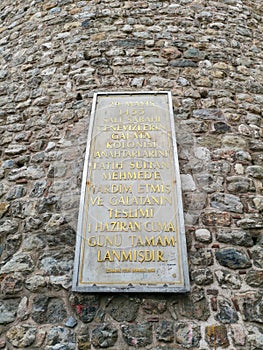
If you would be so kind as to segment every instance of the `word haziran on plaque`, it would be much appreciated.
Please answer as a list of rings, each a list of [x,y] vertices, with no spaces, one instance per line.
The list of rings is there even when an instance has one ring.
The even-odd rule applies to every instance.
[[[115,93],[98,93],[94,95],[88,135],[80,202],[73,282],[73,290],[84,292],[189,292],[189,279],[179,171],[171,92],[117,92]]]

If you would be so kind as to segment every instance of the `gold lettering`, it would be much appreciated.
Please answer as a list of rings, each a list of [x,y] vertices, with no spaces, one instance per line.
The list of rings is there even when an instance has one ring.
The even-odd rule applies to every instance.
[[[107,158],[105,159],[112,158],[116,159],[123,158],[144,158],[142,159],[149,158],[169,158],[171,155],[171,150],[161,149],[134,150],[124,149],[114,149],[112,150],[100,151],[96,151],[94,154],[94,158]],[[155,148],[155,144],[153,144],[153,148]]]
[[[143,206],[150,205],[148,206],[155,205],[164,206],[167,204],[172,204],[172,198],[168,196],[164,195],[156,196],[124,196],[120,195],[122,196],[113,196],[109,198],[109,201],[110,205],[115,206],[119,206],[117,205],[124,206],[139,206],[137,205]],[[145,217],[149,216],[153,213],[148,210],[149,211],[145,211],[141,208],[135,213],[138,213],[138,217]],[[125,217],[125,214],[122,215]]]
[[[121,262],[128,262],[126,261],[133,262],[147,263],[150,262],[164,262],[168,261],[164,258],[164,252],[163,252],[159,250],[155,251],[156,250],[138,250],[138,251],[134,249],[135,250],[131,250],[125,251],[126,250],[121,250],[117,252],[116,250],[108,250],[104,253],[102,254],[101,250],[98,250],[97,255],[97,261],[100,262],[112,262],[116,261]]]
[[[119,172],[103,172],[102,177],[103,175],[103,180],[151,180],[149,179],[157,180],[161,180],[161,177],[160,172],[156,171],[151,172],[147,171],[132,172],[128,172],[123,171]]]
[[[144,208],[132,209],[110,209],[112,208],[108,209],[109,213],[109,217],[110,219],[115,218],[153,218],[154,216],[154,209],[152,208],[148,208],[142,209]]]
[[[175,228],[173,223],[172,222],[166,223],[167,222],[162,223],[158,222],[146,222],[144,225],[144,229],[148,232],[161,232],[159,231],[166,232],[175,232]]]

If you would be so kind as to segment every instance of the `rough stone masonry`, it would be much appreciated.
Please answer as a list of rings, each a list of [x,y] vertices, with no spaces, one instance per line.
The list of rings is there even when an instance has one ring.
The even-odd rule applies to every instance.
[[[263,216],[263,143],[262,136],[263,76],[262,71],[263,49],[262,0],[180,0],[160,1],[92,0],[88,1],[66,0],[48,1],[32,0],[2,0],[0,6],[0,214],[0,349],[84,350],[105,348],[115,350],[141,349],[156,350],[211,349],[258,350],[263,349]],[[191,292],[186,295],[81,294],[71,292],[71,286],[80,185],[92,96],[94,91],[130,91],[170,90],[173,94],[173,104],[177,133],[187,236],[191,284]]]

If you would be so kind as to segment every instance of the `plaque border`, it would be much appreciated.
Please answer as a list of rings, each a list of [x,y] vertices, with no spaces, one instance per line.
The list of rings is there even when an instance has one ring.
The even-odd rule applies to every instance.
[[[183,211],[182,192],[176,139],[174,119],[172,100],[172,95],[171,91],[122,91],[112,92],[94,92],[90,116],[90,121],[88,127],[88,132],[82,179],[81,192],[79,206],[78,222],[77,229],[75,250],[74,267],[72,283],[72,290],[76,292],[88,292],[92,293],[101,292],[108,292],[151,293],[185,293],[190,291],[190,287],[186,241],[184,221]],[[176,282],[170,282],[167,284],[163,282],[158,283],[142,283],[134,285],[128,282],[122,286],[109,286],[110,283],[104,283],[104,286],[96,285],[79,285],[81,254],[83,221],[85,217],[84,212],[85,208],[86,186],[90,156],[91,142],[94,124],[96,108],[99,96],[120,95],[167,95],[168,105],[168,112],[170,119],[171,134],[172,138],[173,155],[174,171],[176,180],[177,206],[178,211],[177,215],[179,227],[178,228],[179,231],[178,236],[180,240],[181,256],[179,260],[182,265],[182,278],[183,286],[176,286]]]

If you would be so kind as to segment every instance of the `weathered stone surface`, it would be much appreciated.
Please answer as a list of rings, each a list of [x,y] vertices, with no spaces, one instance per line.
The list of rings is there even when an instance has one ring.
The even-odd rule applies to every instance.
[[[20,301],[19,299],[12,299],[10,300],[4,300],[0,302],[0,324],[7,324],[12,322],[16,319],[17,309],[18,306]]]
[[[262,288],[263,286],[263,270],[249,270],[246,276],[246,283],[250,286],[256,288]]]
[[[44,276],[40,275],[33,275],[35,276],[28,277],[25,282],[25,287],[29,290],[33,292],[35,292],[42,288],[46,286],[46,280]]]
[[[208,229],[202,228],[204,229],[197,229],[195,232],[195,236],[197,241],[204,243],[210,243],[212,239],[212,237],[211,233]]]
[[[199,249],[195,252],[190,252],[189,256],[190,260],[190,262],[194,265],[208,266],[212,265],[214,261],[213,256],[212,250],[211,249],[207,249],[203,248],[201,249]]]
[[[234,342],[235,345],[244,346],[246,343],[246,331],[242,325],[236,324],[232,324],[231,327],[232,334],[232,338]]]
[[[48,253],[44,253],[44,255],[40,257],[39,268],[49,275],[53,275],[57,276],[62,275],[69,273],[72,269],[73,263],[73,259],[72,255],[67,253],[63,254],[60,254],[63,252],[51,252],[50,254]]]
[[[229,192],[234,193],[243,193],[247,192],[252,189],[253,189],[252,185],[251,180],[245,177],[241,176],[233,176],[231,177],[227,177],[227,188]]]
[[[252,350],[258,350],[262,349],[263,345],[263,327],[260,327],[255,325],[250,327],[249,328],[248,343]]]
[[[15,272],[14,274],[10,274],[3,278],[2,282],[1,283],[1,293],[4,295],[14,295],[21,291],[23,288],[24,277],[22,273]]]
[[[227,330],[226,326],[222,325],[209,325],[211,326],[207,326],[205,330],[205,338],[209,345],[212,347],[216,345],[217,346],[228,347],[229,343],[228,337],[227,334]]]
[[[177,323],[175,328],[176,336],[176,342],[182,346],[184,348],[191,348],[198,347],[200,342],[201,336],[200,328],[197,324],[188,322],[181,322]]]
[[[137,316],[137,314],[140,304],[140,299],[136,298],[130,298],[123,296],[116,296],[118,297],[113,297],[113,298],[109,303],[106,310],[115,320],[121,322],[125,321],[130,322],[135,320]]]
[[[257,246],[252,249],[251,248],[251,253],[254,265],[258,268],[263,268],[263,247],[259,246]]]
[[[253,165],[255,166],[248,166],[246,170],[246,173],[247,175],[257,179],[263,179],[263,166]]]
[[[57,350],[55,349],[70,350],[74,350],[75,348],[75,340],[74,333],[70,330],[66,328],[59,326],[53,326],[49,331],[47,335],[47,341],[48,349]]]
[[[29,325],[22,325],[20,326],[15,326],[9,329],[7,333],[7,338],[11,344],[17,348],[24,348],[29,346],[34,342],[36,335],[36,328]]]
[[[239,245],[247,247],[250,247],[254,245],[253,240],[249,232],[240,230],[232,229],[234,230],[226,229],[221,229],[216,233],[216,237],[219,242],[225,243],[229,243],[235,245]]]
[[[15,220],[4,220],[0,222],[0,234],[8,234],[15,233],[17,231],[18,227],[18,222]]]
[[[74,328],[77,324],[77,321],[74,317],[70,316],[68,320],[65,322],[65,326],[70,328]]]
[[[34,263],[30,255],[22,253],[17,253],[0,269],[0,274],[8,273],[13,272],[20,272],[29,273],[33,271],[34,267]]]
[[[263,323],[263,316],[262,312],[263,304],[262,295],[254,293],[246,295],[242,301],[242,305],[243,313],[242,313],[244,320],[252,322],[256,322]]]
[[[47,323],[54,323],[61,322],[66,319],[67,314],[63,300],[58,298],[52,298],[42,295],[40,296],[36,296],[33,303],[32,310],[31,314],[34,321],[40,324]]]
[[[10,189],[6,195],[6,200],[11,200],[15,199],[20,198],[26,195],[26,187],[22,185],[17,185]]]
[[[80,293],[71,295],[70,300],[71,306],[75,313],[80,319],[82,322],[86,323],[91,322],[94,318],[99,307],[99,299],[97,296],[93,295],[79,294]]]
[[[222,323],[227,324],[232,323],[236,323],[238,319],[238,315],[236,311],[231,304],[229,300],[221,298],[218,301],[218,306],[219,312],[216,314],[215,319]]]
[[[237,274],[224,269],[220,269],[220,270],[215,271],[215,275],[219,283],[223,288],[238,289],[240,288],[242,283],[241,280],[240,276]]]
[[[242,269],[251,267],[251,262],[249,258],[246,253],[242,250],[233,248],[223,248],[216,251],[216,257],[219,263],[223,266],[233,269]]]
[[[245,139],[242,138],[238,136],[234,135],[224,135],[222,139],[222,146],[226,148],[240,150],[238,149],[242,149],[246,147],[246,143]]]
[[[152,298],[143,299],[142,302],[142,308],[145,313],[150,314],[161,314],[165,312],[167,308],[167,300],[163,299],[155,298],[152,297]]]
[[[227,194],[215,193],[217,194],[212,195],[210,200],[211,202],[211,206],[214,208],[224,211],[228,211],[238,213],[242,213],[243,211],[243,205],[241,202],[239,197],[233,195]]]
[[[221,110],[213,109],[198,109],[193,111],[193,116],[196,118],[198,118],[206,120],[223,120],[224,118],[224,116]]]
[[[91,336],[91,341],[93,345],[97,348],[107,348],[113,346],[116,342],[118,337],[118,333],[117,329],[113,326],[109,324],[101,324],[103,325],[99,325],[94,329],[93,330]]]
[[[191,295],[187,296],[185,296],[176,301],[175,305],[174,305],[180,316],[186,317],[192,320],[200,320],[205,321],[209,318],[210,314],[209,306],[205,297],[204,291],[201,289],[197,289],[192,291]]]
[[[159,341],[168,342],[172,342],[174,339],[174,322],[164,320],[160,322],[156,330],[156,334],[157,338]]]
[[[123,325],[122,324],[121,329],[124,339],[129,346],[140,347],[144,347],[152,343],[152,325],[148,323],[142,323],[140,324]]]
[[[211,270],[212,269],[207,268],[205,269],[196,269],[192,271],[191,272],[191,276],[194,281],[197,285],[208,285],[212,283],[213,283],[213,274]]]
[[[182,189],[182,190],[187,192],[188,191],[194,191],[196,188],[196,186],[192,177],[190,174],[184,174],[186,175],[181,175]]]
[[[2,262],[5,263],[17,252],[21,244],[22,240],[22,236],[19,234],[12,234],[14,235],[10,235],[6,238],[3,237],[1,245],[0,244]]]
[[[201,219],[204,225],[213,226],[230,226],[231,222],[231,218],[230,213],[226,212],[207,211],[201,214]]]

